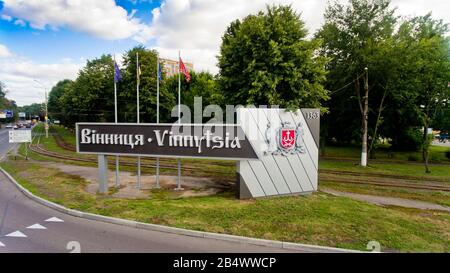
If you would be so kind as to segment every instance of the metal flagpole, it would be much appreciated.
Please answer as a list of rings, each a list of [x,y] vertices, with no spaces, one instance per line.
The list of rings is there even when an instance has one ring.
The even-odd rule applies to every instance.
[[[157,109],[156,113],[157,119],[157,124],[159,124],[159,97],[160,79],[161,75],[160,71],[160,65],[159,56],[157,59]],[[160,161],[158,156],[156,159],[156,188],[160,188],[160,165]]]
[[[179,59],[178,64],[179,62],[178,69],[179,67],[178,80],[178,116],[179,120],[178,121],[180,125],[181,123],[181,55],[179,50]],[[183,190],[181,187],[181,160],[182,159],[178,158],[177,163],[178,174],[177,181],[177,186],[176,190]]]
[[[116,70],[115,65],[116,67],[115,53],[114,55],[114,87],[115,113],[115,121],[116,125],[118,122],[117,103],[117,93],[116,74]],[[116,177],[115,184],[116,188],[118,188],[120,184],[119,169],[119,158],[120,157],[116,156]]]
[[[136,63],[137,83],[137,122],[139,125],[140,121],[140,104],[139,93],[140,77],[140,73],[139,62],[138,51],[136,54]],[[141,158],[142,157],[138,156],[137,169],[137,188],[140,189],[141,189]]]

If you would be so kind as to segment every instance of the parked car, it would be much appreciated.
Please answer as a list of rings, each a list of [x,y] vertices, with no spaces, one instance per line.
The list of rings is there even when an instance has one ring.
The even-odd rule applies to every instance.
[[[444,143],[449,140],[449,134],[441,134],[440,133],[439,142]]]
[[[26,126],[26,128],[31,128],[32,127],[31,123],[27,123]]]
[[[14,125],[13,128],[15,130],[20,128],[16,125]]]
[[[13,125],[12,124],[8,124],[4,127],[8,129],[14,128],[13,127]]]

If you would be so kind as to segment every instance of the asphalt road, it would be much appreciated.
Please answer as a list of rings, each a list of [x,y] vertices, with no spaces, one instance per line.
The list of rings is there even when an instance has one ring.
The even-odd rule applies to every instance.
[[[436,146],[450,147],[450,140],[447,140],[445,143],[434,140],[432,144]]]
[[[67,215],[46,207],[33,201],[24,195],[1,173],[0,178],[0,252],[70,252],[78,249],[82,252],[193,252],[201,253],[220,252],[288,252],[288,250],[215,240],[211,239],[199,238],[138,229],[74,217]],[[0,132],[0,158],[12,147],[8,142],[8,131],[3,128]],[[312,249],[305,249],[305,252],[312,252]]]
[[[4,155],[6,155],[7,152],[14,147],[14,144],[12,144],[8,143],[9,135],[9,130],[5,129],[0,129],[0,159],[2,159]]]

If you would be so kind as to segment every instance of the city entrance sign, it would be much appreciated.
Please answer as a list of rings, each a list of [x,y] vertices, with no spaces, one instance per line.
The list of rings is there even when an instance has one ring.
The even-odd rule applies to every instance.
[[[177,157],[210,158],[234,160],[241,160],[243,159],[254,160],[258,158],[250,142],[246,137],[240,126],[236,125],[214,124],[127,124],[97,123],[77,123],[77,152],[89,154],[122,155],[147,156],[160,157]]]
[[[236,169],[237,173],[237,194],[240,199],[309,193],[318,190],[318,155],[320,124],[320,109],[299,109],[295,111],[288,111],[280,109],[237,108],[237,124],[149,124],[77,123],[76,129],[77,143],[77,151],[81,153],[98,155],[99,171],[99,191],[105,194],[108,190],[107,165],[107,155],[115,155],[186,158],[203,158],[229,160],[237,161]]]

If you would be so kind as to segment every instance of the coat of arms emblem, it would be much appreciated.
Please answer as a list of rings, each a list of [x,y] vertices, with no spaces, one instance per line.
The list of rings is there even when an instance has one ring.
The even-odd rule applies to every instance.
[[[268,145],[268,150],[264,152],[267,156],[269,154],[276,155],[285,155],[301,153],[305,153],[303,138],[304,133],[303,128],[301,123],[297,124],[297,126],[292,126],[290,122],[282,122],[280,127],[275,129],[268,123],[266,131],[266,141]]]

